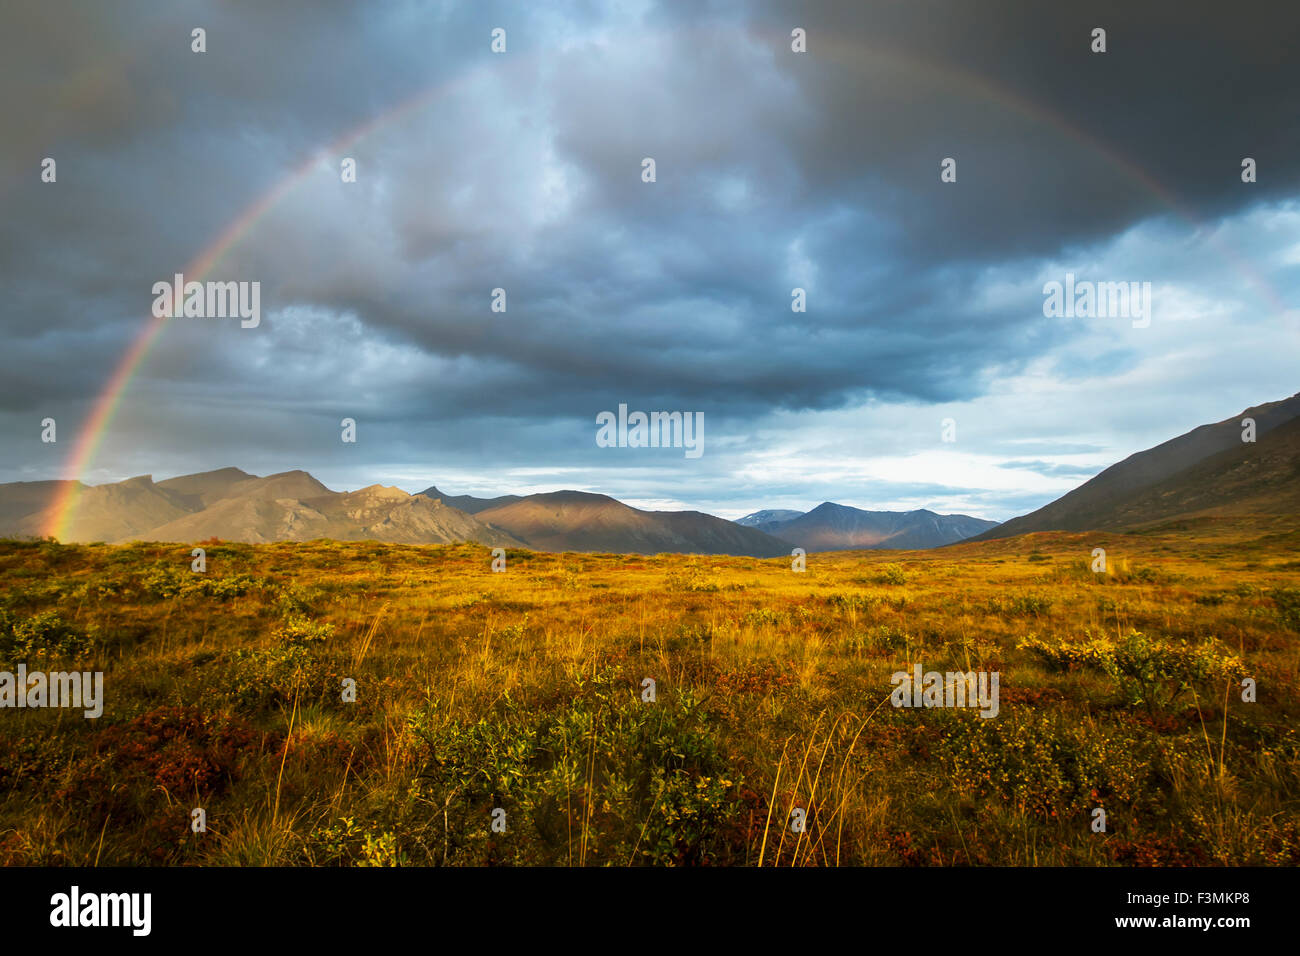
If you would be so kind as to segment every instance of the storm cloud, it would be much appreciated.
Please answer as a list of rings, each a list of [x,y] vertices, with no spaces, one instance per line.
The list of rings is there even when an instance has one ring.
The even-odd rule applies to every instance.
[[[501,3],[8,3],[0,17],[3,141],[0,147],[0,320],[7,345],[0,359],[0,481],[62,476],[98,398],[150,322],[151,285],[214,253],[206,278],[261,282],[263,321],[255,330],[217,319],[170,319],[127,387],[96,454],[76,477],[96,481],[235,465],[259,473],[305,467],[336,488],[382,482],[484,494],[578,487],[640,502],[739,514],[762,507],[809,507],[826,498],[864,507],[934,507],[1001,519],[1044,503],[1116,459],[1194,426],[1294,392],[1300,279],[1299,7],[1272,3],[589,3]],[[1153,325],[1044,317],[1042,286],[1071,272],[1100,281],[1151,281],[1156,303]],[[598,449],[595,415],[619,406],[705,413],[705,455],[691,462],[669,449]],[[359,422],[355,447],[338,441],[342,417]],[[41,443],[39,421],[58,419],[59,444]],[[41,182],[43,158],[57,160],[57,183]],[[1258,181],[1242,183],[1242,158],[1256,160]],[[343,158],[356,160],[357,182],[340,181]],[[191,51],[192,29],[206,30],[206,53]],[[956,159],[956,182],[940,181],[943,159]],[[793,29],[806,30],[807,53],[790,49]],[[942,419],[956,421],[956,442],[940,441]],[[1107,52],[1091,51],[1095,27],[1106,29]],[[805,290],[807,312],[792,312],[792,289]],[[506,30],[506,52],[491,51],[493,29]],[[642,181],[644,158],[655,159],[656,182]]]

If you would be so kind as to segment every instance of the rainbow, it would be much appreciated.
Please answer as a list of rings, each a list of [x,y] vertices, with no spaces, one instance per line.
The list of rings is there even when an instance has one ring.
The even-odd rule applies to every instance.
[[[181,269],[187,281],[202,281],[230,250],[242,240],[264,216],[322,165],[380,129],[411,114],[473,79],[474,71],[452,82],[425,88],[345,133],[323,148],[318,150],[244,210],[192,260]],[[92,406],[91,412],[62,469],[63,481],[52,504],[48,522],[41,533],[62,540],[68,537],[83,487],[78,478],[88,471],[128,387],[167,324],[168,316],[156,317],[151,312],[142,329],[121,359]]]
[[[981,75],[913,55],[844,40],[832,35],[815,39],[817,52],[854,71],[883,63],[907,73],[919,82],[934,84],[937,78],[960,95],[974,94],[1058,130],[1098,154],[1169,207],[1177,215],[1194,226],[1201,225],[1194,215],[1175,195],[1136,164],[1056,114]],[[425,88],[353,128],[313,154],[238,215],[213,241],[180,270],[188,281],[202,281],[221,260],[272,209],[323,164],[375,132],[450,94],[487,69],[486,63],[452,81]],[[93,404],[90,414],[62,469],[62,482],[50,510],[43,534],[63,540],[68,536],[83,487],[78,477],[87,473],[129,385],[166,327],[168,317],[157,318],[150,313],[142,330],[128,348]],[[1287,310],[1280,296],[1254,266],[1212,236],[1211,241],[1281,314]],[[789,36],[775,31],[762,37],[777,48],[789,42]],[[510,57],[509,66],[518,66],[533,57]]]

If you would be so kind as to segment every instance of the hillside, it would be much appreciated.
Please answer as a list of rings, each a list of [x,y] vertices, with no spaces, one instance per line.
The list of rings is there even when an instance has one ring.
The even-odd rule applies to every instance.
[[[1298,417],[1270,431],[1252,444],[1243,443],[1204,460],[1160,483],[1117,503],[1112,514],[1099,528],[1134,528],[1171,519],[1211,516],[1280,515],[1300,514],[1300,421]]]
[[[767,557],[789,554],[789,546],[756,529],[745,528],[727,520],[696,512],[653,512],[638,510],[607,496],[574,491],[530,495],[518,501],[479,512],[477,517],[526,541],[529,546],[541,550],[654,554],[664,552],[727,554]]]
[[[1297,485],[1296,429],[1300,414],[1300,394],[1284,400],[1254,407],[1216,423],[1202,426],[1152,448],[1126,458],[1064,496],[1031,514],[1013,519],[979,536],[981,540],[1047,530],[1076,531],[1131,528],[1178,517],[1211,512],[1225,514],[1294,514],[1300,495]],[[1242,442],[1242,419],[1249,417],[1256,421],[1256,442]]]

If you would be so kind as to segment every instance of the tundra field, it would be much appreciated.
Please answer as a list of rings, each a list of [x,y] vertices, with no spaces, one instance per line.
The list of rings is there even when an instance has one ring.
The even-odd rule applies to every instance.
[[[1139,534],[1046,533],[926,551],[811,554],[802,574],[786,559],[509,552],[505,573],[493,573],[488,547],[327,543],[250,545],[205,541],[207,571],[194,574],[187,545],[61,545],[50,540],[0,541],[0,669],[104,671],[104,715],[87,720],[79,709],[0,709],[0,862],[9,865],[1209,865],[1300,864],[1299,534],[1294,519],[1203,520]],[[891,707],[892,673],[922,670],[999,672],[1000,708],[992,719],[973,709]],[[1095,547],[1106,549],[1107,573],[1090,570]],[[1243,679],[1254,679],[1258,700],[1243,702]],[[207,830],[193,832],[194,809],[203,808]],[[355,680],[356,702],[343,702],[346,679]]]

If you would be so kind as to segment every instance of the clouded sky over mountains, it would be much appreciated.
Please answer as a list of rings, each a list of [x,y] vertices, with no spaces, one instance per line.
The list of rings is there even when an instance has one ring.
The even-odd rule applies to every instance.
[[[114,372],[151,322],[152,287],[217,248],[221,255],[202,279],[260,281],[263,320],[252,330],[231,319],[168,318],[79,477],[92,482],[238,466],[258,474],[304,467],[335,489],[382,483],[483,495],[578,487],[650,507],[689,507],[733,517],[761,507],[811,507],[826,498],[865,508],[929,508],[1003,519],[1044,504],[1110,463],[1197,425],[1300,391],[1300,5],[1270,2],[1053,4],[1021,2],[747,2],[73,3],[19,1],[0,11],[0,328],[0,481],[61,477]],[[596,414],[618,408],[704,412],[704,452],[596,447]],[[1151,282],[1153,319],[1044,317],[1043,285],[1069,273],[1086,280]],[[341,418],[357,419],[357,444],[340,442]],[[1090,52],[1092,28],[1107,29],[1107,53]],[[40,442],[44,417],[58,421],[58,443]],[[342,158],[356,158],[357,183],[340,182]],[[42,158],[57,159],[57,183],[40,181]],[[1241,182],[1242,157],[1257,160],[1258,182]],[[807,313],[791,312],[791,288],[807,290]],[[957,182],[939,181],[943,158],[957,159]],[[191,52],[192,28],[206,29],[207,53]],[[807,53],[791,51],[792,28],[807,30]],[[507,52],[490,51],[494,27],[506,29]],[[642,158],[655,158],[657,182],[642,182]],[[507,312],[489,310],[496,287],[507,290]],[[941,442],[942,419],[956,420],[956,442]]]

